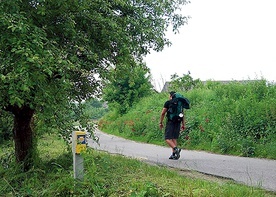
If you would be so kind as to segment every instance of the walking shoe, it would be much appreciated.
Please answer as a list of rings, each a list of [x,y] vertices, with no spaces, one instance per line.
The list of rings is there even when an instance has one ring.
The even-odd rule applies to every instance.
[[[176,157],[173,153],[169,158],[169,159],[176,160]]]
[[[180,155],[181,149],[177,148],[175,151],[175,158],[177,161],[180,157]]]

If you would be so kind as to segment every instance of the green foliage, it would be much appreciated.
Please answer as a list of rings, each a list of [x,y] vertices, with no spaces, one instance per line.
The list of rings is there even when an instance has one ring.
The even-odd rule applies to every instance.
[[[124,114],[136,103],[142,98],[148,95],[152,92],[151,87],[149,69],[143,64],[137,64],[133,65],[127,66],[122,66],[119,68],[113,69],[110,73],[110,75],[107,80],[105,84],[105,88],[103,90],[103,96],[104,100],[108,102],[109,107],[120,114]]]
[[[91,99],[87,101],[86,100],[84,104],[83,105],[84,110],[84,114],[90,118],[88,119],[97,120],[104,116],[108,111],[108,109],[103,102],[96,99]]]
[[[73,178],[72,163],[72,153],[67,151],[65,143],[54,135],[44,135],[38,144],[41,160],[40,164],[27,172],[22,172],[14,166],[14,160],[6,160],[4,166],[3,160],[8,154],[12,154],[12,148],[5,145],[0,147],[0,174],[1,178],[0,185],[0,196],[77,196],[81,197],[94,196],[142,196],[140,197],[154,196],[158,197],[165,196],[171,197],[176,196],[243,196],[255,197],[272,196],[274,195],[262,190],[235,184],[234,182],[225,180],[217,182],[202,180],[203,175],[191,171],[187,174],[192,174],[190,179],[185,173],[159,166],[153,166],[134,159],[127,158],[119,155],[111,155],[103,152],[99,152],[89,148],[86,153],[81,154],[84,158],[84,178],[83,182],[78,181]]]
[[[10,113],[3,111],[0,110],[0,144],[5,142],[6,141],[11,139],[12,137],[12,124],[13,126],[12,122],[12,118]]]
[[[194,104],[193,109],[187,118],[190,116],[194,117],[199,123],[198,127],[190,132],[189,133],[190,140],[184,144],[189,147],[217,151],[217,152],[231,154],[235,154],[243,156],[252,156],[274,158],[276,157],[276,152],[273,151],[266,155],[260,154],[260,150],[258,150],[260,144],[265,145],[261,148],[269,149],[269,142],[274,141],[273,135],[275,135],[276,128],[275,113],[276,109],[274,103],[276,98],[275,85],[268,84],[263,80],[259,81],[253,81],[245,83],[234,82],[229,84],[220,84],[208,82],[205,89],[200,89],[192,91],[190,93]],[[197,99],[195,103],[193,97],[201,98],[202,100]],[[200,97],[198,93],[202,94]]]
[[[149,53],[150,49],[157,51],[163,50],[164,46],[170,44],[164,33],[169,25],[173,24],[173,31],[177,32],[178,28],[187,22],[187,18],[175,12],[188,2],[184,0],[168,1],[118,1],[100,0],[96,1],[88,0],[74,0],[70,1],[64,0],[15,0],[11,1],[1,1],[0,8],[0,28],[1,32],[0,43],[0,109],[12,112],[15,116],[23,118],[17,128],[18,133],[28,133],[33,136],[30,127],[30,120],[34,120],[35,131],[44,132],[59,130],[63,135],[71,129],[75,118],[84,126],[88,128],[82,115],[82,107],[79,103],[90,98],[98,96],[102,86],[102,80],[108,76],[110,68],[114,66],[130,65],[134,62],[141,62],[142,57]],[[15,144],[25,143],[30,147],[31,137],[25,137],[25,142],[20,138]],[[23,108],[32,116],[26,122],[26,116],[19,115]],[[134,91],[129,97],[137,95]],[[25,153],[29,150],[20,150]],[[28,124],[25,128],[22,124]],[[24,154],[20,160],[24,159]]]
[[[263,80],[258,81],[236,82],[225,84],[209,81],[204,85],[192,89],[187,92],[180,92],[191,101],[191,109],[185,111],[186,119],[186,130],[182,132],[179,140],[179,144],[182,148],[204,150],[226,154],[231,154],[250,157],[255,157],[276,158],[275,138],[276,126],[276,88],[275,84],[270,84]],[[105,116],[99,123],[100,128],[105,131],[141,141],[162,144],[163,140],[163,131],[160,131],[158,125],[162,108],[164,103],[168,98],[167,92],[153,95],[141,100],[137,105],[126,114],[124,116],[115,118],[116,113],[111,120],[109,115]]]
[[[169,85],[169,91],[181,91],[186,92],[197,87],[202,86],[202,82],[198,79],[195,79],[195,80],[192,78],[190,73],[186,74],[182,74],[184,75],[181,77],[176,74],[176,73],[171,76],[171,81]]]
[[[102,130],[113,133],[124,135],[130,137],[141,138],[141,140],[148,142],[152,142],[154,141],[158,143],[163,136],[163,132],[159,130],[159,122],[161,110],[163,105],[163,99],[165,95],[168,97],[167,94],[163,94],[153,93],[153,94],[141,99],[139,103],[133,106],[128,113],[122,116],[121,115],[117,115],[112,112],[113,116],[107,115],[99,121],[98,125]]]

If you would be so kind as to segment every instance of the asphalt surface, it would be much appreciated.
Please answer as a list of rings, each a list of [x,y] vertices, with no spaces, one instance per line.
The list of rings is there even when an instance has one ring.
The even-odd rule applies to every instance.
[[[119,154],[138,159],[151,163],[187,170],[191,170],[210,175],[231,179],[235,181],[249,186],[258,187],[271,191],[276,192],[276,160],[272,160],[240,157],[220,155],[199,151],[191,151],[182,149],[180,160],[169,160],[168,158],[171,153],[171,149],[167,147],[135,142],[101,132],[102,131],[97,130],[94,135],[99,137],[99,144],[88,138],[88,146],[93,148],[111,153]]]

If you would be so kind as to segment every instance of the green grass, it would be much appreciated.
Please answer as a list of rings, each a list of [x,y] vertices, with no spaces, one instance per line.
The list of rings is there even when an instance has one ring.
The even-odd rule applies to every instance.
[[[276,159],[276,150],[275,146],[276,142],[276,108],[275,104],[276,98],[276,85],[269,85],[264,81],[245,83],[216,84],[211,82],[204,86],[185,92],[180,92],[191,101],[191,109],[185,110],[186,124],[186,128],[184,132],[178,140],[178,144],[185,149],[194,150],[203,150],[221,154],[272,159]],[[115,111],[111,111],[98,121],[99,129],[105,132],[121,136],[129,139],[141,141],[148,143],[162,145],[164,140],[163,133],[159,128],[160,116],[164,103],[168,98],[168,93],[156,93],[141,99],[125,114],[121,115],[116,114]]]
[[[231,181],[212,178],[195,172],[185,171],[180,171],[176,169],[172,169],[162,166],[158,166],[150,165],[135,159],[131,159],[120,155],[112,155],[104,152],[100,152],[89,148],[87,152],[83,154],[85,173],[83,182],[76,181],[73,177],[72,164],[72,154],[67,148],[64,142],[60,140],[54,135],[45,135],[39,142],[40,164],[29,171],[25,173],[18,171],[12,157],[4,162],[2,158],[13,151],[11,146],[6,145],[1,147],[0,188],[0,196],[62,196],[119,196],[134,196],[138,197],[149,196],[157,197],[170,196],[168,197],[194,196],[198,197],[203,196],[250,196],[254,197],[263,196],[275,196],[274,194],[260,189],[237,184]]]

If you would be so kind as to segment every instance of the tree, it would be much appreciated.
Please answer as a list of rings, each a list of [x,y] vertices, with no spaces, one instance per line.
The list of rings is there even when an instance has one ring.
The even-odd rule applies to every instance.
[[[101,88],[101,79],[105,78],[111,67],[122,65],[130,65],[134,62],[140,61],[144,55],[148,54],[150,49],[161,51],[165,45],[169,45],[170,41],[164,35],[169,25],[173,25],[173,31],[177,32],[178,28],[187,22],[187,18],[176,13],[180,6],[186,4],[186,0],[177,0],[159,1],[151,0],[147,1],[139,0],[135,1],[125,0],[58,0],[14,0],[12,1],[1,1],[0,8],[0,28],[1,32],[0,45],[0,108],[13,114],[13,136],[15,143],[16,161],[23,162],[25,171],[33,164],[32,160],[35,148],[35,136],[34,129],[47,122],[63,122],[67,110],[77,106],[75,102],[90,98],[98,94]],[[57,124],[47,124],[53,126]]]
[[[187,73],[189,74],[183,74],[182,78],[181,76],[180,78],[176,73],[172,75],[171,76],[171,82],[169,84],[169,90],[172,91],[188,91],[192,89],[201,85],[202,85],[202,83],[199,79],[195,79],[195,81],[191,76],[190,72]]]
[[[135,65],[128,66],[130,65],[121,66],[117,68],[112,70],[109,77],[108,77],[103,90],[103,96],[104,100],[108,102],[109,107],[116,111],[121,115],[126,113],[131,107],[143,97],[149,94],[152,90],[152,86],[150,82],[150,74],[148,69],[145,64],[139,64]]]
[[[84,104],[84,109],[83,111],[86,116],[89,116],[89,119],[96,120],[100,119],[101,118],[108,112],[108,108],[104,102],[95,98],[87,100],[86,100]]]

